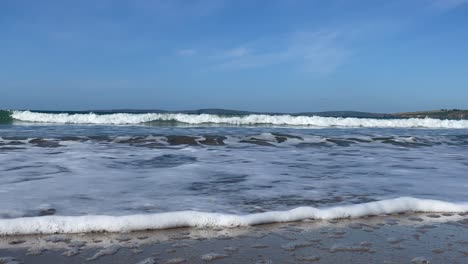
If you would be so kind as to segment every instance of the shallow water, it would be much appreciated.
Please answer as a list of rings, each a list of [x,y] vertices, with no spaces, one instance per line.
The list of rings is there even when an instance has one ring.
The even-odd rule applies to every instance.
[[[185,210],[241,214],[290,209],[301,206],[326,207],[369,202],[405,196],[454,202],[468,202],[468,179],[466,172],[468,168],[468,129],[338,128],[320,129],[258,126],[254,127],[190,127],[34,124],[0,124],[0,217],[5,218],[48,215],[85,215],[89,214],[120,215],[167,212]]]

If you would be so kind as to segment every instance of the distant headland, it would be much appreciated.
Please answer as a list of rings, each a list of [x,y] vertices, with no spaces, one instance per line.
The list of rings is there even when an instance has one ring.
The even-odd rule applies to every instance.
[[[426,117],[440,119],[468,119],[468,110],[454,109],[439,109],[441,110],[427,111],[409,112],[405,112],[393,114],[394,115],[398,117],[415,118],[424,118]]]

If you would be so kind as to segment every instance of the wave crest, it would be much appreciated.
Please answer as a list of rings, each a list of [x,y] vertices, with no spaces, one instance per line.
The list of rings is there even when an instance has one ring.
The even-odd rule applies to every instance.
[[[55,113],[42,113],[27,111],[13,111],[11,115],[14,119],[22,121],[33,122],[73,124],[106,124],[110,125],[129,124],[139,124],[151,122],[166,121],[173,121],[192,125],[209,124],[250,125],[274,125],[297,126],[324,127],[365,127],[370,128],[374,127],[389,128],[468,128],[468,120],[444,120],[427,118],[423,119],[414,118],[406,119],[382,119],[327,117],[313,116],[274,115],[258,114],[253,114],[242,116],[224,116],[209,114],[203,114],[161,113],[132,114],[124,113],[105,114],[101,115],[93,113],[81,114]]]

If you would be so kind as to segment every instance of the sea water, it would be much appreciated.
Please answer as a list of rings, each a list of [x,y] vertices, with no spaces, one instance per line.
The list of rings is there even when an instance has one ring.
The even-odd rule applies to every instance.
[[[15,111],[9,113],[10,120],[0,125],[0,234],[53,233],[103,231],[117,232],[185,226],[232,226],[313,219],[327,219],[413,211],[440,212],[464,212],[468,210],[468,121],[427,119],[369,119],[274,115],[253,115],[237,116],[174,114],[65,114]]]

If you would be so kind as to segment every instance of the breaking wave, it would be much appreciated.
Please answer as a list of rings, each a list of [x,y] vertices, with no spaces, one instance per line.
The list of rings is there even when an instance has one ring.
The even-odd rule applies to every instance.
[[[43,113],[27,111],[11,111],[11,118],[22,121],[31,122],[74,124],[140,124],[152,122],[176,122],[193,125],[208,124],[249,125],[274,125],[297,126],[322,127],[366,127],[370,128],[374,127],[385,128],[450,128],[468,128],[468,120],[444,120],[427,118],[423,119],[418,118],[402,119],[387,119],[353,118],[309,116],[277,115],[254,114],[239,116],[228,116],[208,114],[159,113],[132,114],[126,113],[101,114],[89,113],[84,114],[54,113]]]
[[[346,218],[356,218],[375,215],[410,212],[458,212],[468,212],[468,203],[453,203],[436,200],[421,199],[409,197],[401,197],[399,198],[366,203],[332,207],[322,209],[311,207],[300,207],[287,211],[274,211],[244,215],[240,215],[191,211],[184,211],[150,214],[144,214],[121,216],[87,215],[83,216],[48,216],[5,219],[0,219],[0,235],[41,234],[66,233],[111,232],[126,232],[142,230],[151,230],[181,227],[233,227],[285,222],[299,221],[307,219],[326,220]]]

